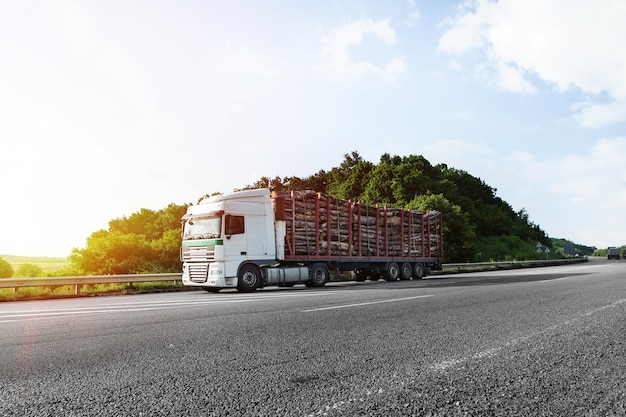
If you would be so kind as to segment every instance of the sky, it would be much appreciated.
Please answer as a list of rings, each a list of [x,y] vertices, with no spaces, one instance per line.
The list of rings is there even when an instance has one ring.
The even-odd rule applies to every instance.
[[[421,0],[217,1],[209,0],[147,1],[28,0],[0,2],[0,254],[63,257],[86,246],[89,235],[107,227],[109,221],[145,209],[160,210],[170,204],[195,203],[204,194],[231,192],[263,177],[308,176],[340,165],[346,154],[356,151],[366,160],[377,164],[382,155],[422,155],[433,165],[442,163],[480,178],[516,211],[523,209],[549,236],[599,248],[626,244],[626,47],[626,3],[622,0],[503,0],[497,1]]]

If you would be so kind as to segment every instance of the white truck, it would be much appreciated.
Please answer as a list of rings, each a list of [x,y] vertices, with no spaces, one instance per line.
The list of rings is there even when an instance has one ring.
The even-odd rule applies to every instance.
[[[182,219],[182,280],[184,285],[201,287],[210,292],[216,292],[224,288],[234,288],[242,292],[249,292],[265,286],[292,286],[300,283],[310,286],[323,286],[329,280],[330,272],[350,271],[357,281],[385,279],[421,279],[432,269],[440,269],[443,261],[443,237],[441,213],[434,211],[425,213],[417,211],[389,208],[385,206],[370,206],[310,191],[298,191],[271,193],[269,189],[254,189],[209,198],[189,207]]]

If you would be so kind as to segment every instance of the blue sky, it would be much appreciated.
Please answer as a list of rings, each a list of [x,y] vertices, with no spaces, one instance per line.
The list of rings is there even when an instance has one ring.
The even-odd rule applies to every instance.
[[[68,256],[73,248],[83,248],[90,233],[108,226],[108,221],[147,208],[158,210],[168,205],[193,202],[206,193],[231,191],[265,176],[307,176],[339,165],[347,152],[358,151],[364,159],[377,163],[382,155],[423,155],[433,164],[444,163],[481,178],[517,211],[523,208],[548,235],[598,247],[626,244],[626,28],[626,6],[622,0],[464,1],[222,1],[32,1],[0,3],[0,174],[4,204],[0,210],[0,254]]]

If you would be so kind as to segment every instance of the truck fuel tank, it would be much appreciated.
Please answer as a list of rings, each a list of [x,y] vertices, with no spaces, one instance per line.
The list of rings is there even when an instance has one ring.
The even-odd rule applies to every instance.
[[[305,266],[301,267],[288,267],[266,268],[262,268],[262,272],[265,279],[265,285],[278,285],[303,283],[309,280],[309,268]]]

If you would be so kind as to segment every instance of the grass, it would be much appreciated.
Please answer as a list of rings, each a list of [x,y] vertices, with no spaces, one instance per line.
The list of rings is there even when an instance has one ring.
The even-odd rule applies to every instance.
[[[40,267],[44,273],[52,273],[70,265],[70,262],[68,258],[52,257],[36,257],[24,256],[4,255],[0,255],[2,258],[10,264],[14,271],[24,264],[32,264]]]
[[[82,285],[80,289],[80,296],[115,295],[131,294],[172,291],[189,290],[189,287],[183,287],[182,282],[162,281],[148,282]],[[76,297],[75,286],[71,285],[63,286],[47,286],[27,287],[19,288],[16,292],[13,288],[0,289],[0,301],[35,300],[40,299],[63,298]],[[31,264],[40,267],[45,274],[51,274],[70,265],[69,259],[56,257],[40,257],[5,255],[0,255],[16,271],[22,264]]]
[[[120,283],[114,284],[90,284],[81,286],[79,295],[75,295],[75,286],[71,285],[56,286],[23,287],[16,291],[12,288],[0,289],[0,301],[37,300],[42,299],[79,297],[105,295],[118,295],[148,293],[178,291],[196,289],[196,288],[185,287],[180,281],[159,281],[155,282]]]

